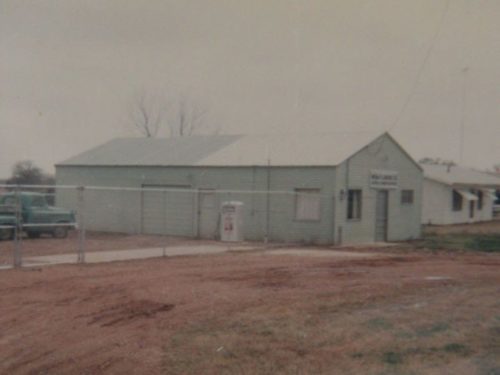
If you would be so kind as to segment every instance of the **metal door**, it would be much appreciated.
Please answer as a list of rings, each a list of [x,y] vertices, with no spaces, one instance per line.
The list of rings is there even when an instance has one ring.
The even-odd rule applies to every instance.
[[[387,242],[388,222],[388,190],[378,190],[376,196],[375,224],[375,241],[380,242]]]
[[[203,189],[205,190],[200,190],[198,200],[199,204],[198,217],[198,237],[205,239],[215,239],[217,234],[219,214],[217,206],[216,197],[215,191],[211,189]]]
[[[165,193],[161,191],[152,191],[144,190],[142,193],[142,234],[165,234],[166,221],[165,204]]]
[[[184,186],[160,185],[144,185],[145,188],[162,189],[166,190],[144,190],[142,197],[142,230],[144,234],[158,234],[178,236],[193,236],[194,220],[193,204],[194,193]]]

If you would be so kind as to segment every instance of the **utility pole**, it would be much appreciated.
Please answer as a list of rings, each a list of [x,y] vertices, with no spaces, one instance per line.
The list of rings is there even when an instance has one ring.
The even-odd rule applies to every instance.
[[[14,250],[14,267],[18,268],[22,267],[22,247],[21,243],[22,239],[22,204],[19,185],[17,185],[15,189],[15,232],[15,236],[14,241],[15,239]]]
[[[466,108],[467,78],[469,67],[467,66],[462,69],[462,93],[461,112],[460,131],[459,154],[459,164],[464,165],[464,148],[465,140],[464,142],[465,134],[465,126]]]
[[[300,112],[301,90],[300,66],[301,54],[301,17],[300,0],[295,0],[293,5],[294,11],[294,35],[295,59],[295,69],[294,71],[295,75],[294,79],[296,87],[295,87],[294,110],[294,117],[293,121],[294,125],[294,130],[295,134],[298,134],[300,130]]]
[[[266,176],[266,192],[267,190],[266,199],[266,218],[265,241],[265,246],[267,247],[268,245],[270,233],[270,194],[271,184],[270,180],[271,176],[271,169],[270,171],[271,162],[269,150],[269,146],[268,144],[267,151],[267,161]]]

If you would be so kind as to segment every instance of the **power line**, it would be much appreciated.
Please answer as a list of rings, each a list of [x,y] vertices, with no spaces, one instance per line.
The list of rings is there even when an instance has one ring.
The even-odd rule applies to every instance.
[[[464,163],[464,148],[465,126],[466,106],[466,102],[467,86],[466,88],[467,80],[467,74],[469,70],[469,66],[462,69],[463,78],[462,87],[461,113],[460,130],[459,159],[459,163],[462,164]]]
[[[393,131],[400,121],[409,104],[413,98],[428,60],[432,54],[437,40],[442,29],[443,24],[449,9],[450,4],[450,0],[446,0],[445,6],[434,34],[431,39],[430,43],[423,60],[420,66],[410,91],[405,100],[392,125],[389,127],[388,132]]]

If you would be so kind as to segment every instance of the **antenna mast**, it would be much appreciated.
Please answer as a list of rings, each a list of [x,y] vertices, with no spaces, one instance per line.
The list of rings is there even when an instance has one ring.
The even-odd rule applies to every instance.
[[[468,74],[469,69],[468,65],[461,70],[463,78],[462,83],[462,96],[461,111],[460,132],[459,155],[459,162],[462,166],[464,163],[464,149],[465,127],[466,103],[467,74]]]

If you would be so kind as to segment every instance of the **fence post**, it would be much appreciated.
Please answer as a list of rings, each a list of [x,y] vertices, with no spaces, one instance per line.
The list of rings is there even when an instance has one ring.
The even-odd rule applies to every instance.
[[[201,214],[200,199],[202,199],[201,195],[202,193],[200,188],[196,191],[193,190],[192,194],[193,194],[194,207],[193,232],[193,237],[199,240],[201,237],[200,226]],[[214,201],[215,199],[215,193],[214,195]]]
[[[85,219],[84,210],[85,206],[84,197],[85,187],[80,185],[77,189],[78,199],[78,222],[79,226],[78,239],[79,243],[78,244],[78,250],[77,263],[85,263]]]
[[[14,239],[15,243],[14,250],[14,267],[18,268],[22,267],[22,248],[21,244],[22,238],[22,217],[21,213],[22,207],[20,196],[19,186],[16,186],[15,191],[16,202],[15,209],[15,220]]]
[[[161,207],[163,215],[162,214],[163,224],[162,232],[163,234],[163,239],[162,244],[163,242],[162,251],[162,256],[165,257],[166,255],[166,249],[168,240],[167,237],[167,190],[165,187],[163,190],[162,199],[162,203]]]
[[[264,245],[266,249],[269,246],[270,228],[270,196],[271,198],[270,189],[271,185],[270,184],[270,170],[268,165],[267,172],[267,179],[266,194],[266,198],[265,205],[266,203],[265,212],[265,228]]]

